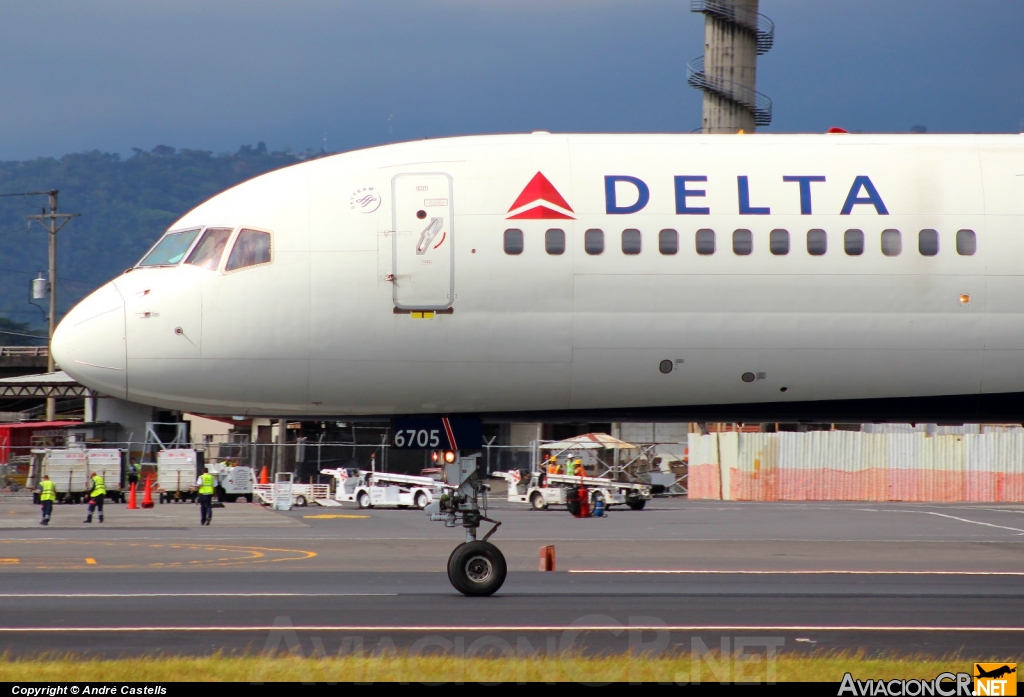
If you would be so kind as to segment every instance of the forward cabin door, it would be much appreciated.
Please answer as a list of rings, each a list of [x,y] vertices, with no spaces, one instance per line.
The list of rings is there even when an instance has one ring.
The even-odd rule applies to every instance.
[[[392,180],[393,229],[394,233],[392,252],[393,296],[396,309],[411,311],[426,310],[445,310],[451,307],[454,296],[454,253],[452,179],[445,173],[397,174]]]

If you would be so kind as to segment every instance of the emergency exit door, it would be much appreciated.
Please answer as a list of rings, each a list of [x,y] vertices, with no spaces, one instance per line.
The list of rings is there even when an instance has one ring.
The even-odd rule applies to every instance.
[[[393,297],[396,308],[407,310],[444,310],[451,306],[454,296],[454,254],[452,180],[449,175],[443,173],[397,174],[392,181],[393,228]]]

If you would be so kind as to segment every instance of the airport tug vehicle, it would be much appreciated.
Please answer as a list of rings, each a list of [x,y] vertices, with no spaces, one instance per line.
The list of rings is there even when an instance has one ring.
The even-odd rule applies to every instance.
[[[458,591],[468,596],[490,596],[503,585],[507,572],[506,560],[498,548],[488,541],[502,523],[487,517],[487,493],[490,487],[480,479],[477,463],[478,455],[458,458],[444,466],[445,480],[444,490],[440,497],[426,506],[425,510],[431,521],[442,522],[448,527],[463,526],[465,533],[465,542],[456,547],[449,558],[447,569],[449,580]],[[480,539],[476,538],[482,522],[493,523],[493,527]]]
[[[650,485],[631,482],[620,482],[606,478],[514,470],[494,473],[508,482],[508,501],[514,503],[529,503],[534,510],[543,510],[552,505],[567,505],[569,490],[576,487],[583,487],[590,492],[591,505],[596,505],[598,501],[603,501],[604,506],[623,505],[633,510],[642,510],[652,497]]]

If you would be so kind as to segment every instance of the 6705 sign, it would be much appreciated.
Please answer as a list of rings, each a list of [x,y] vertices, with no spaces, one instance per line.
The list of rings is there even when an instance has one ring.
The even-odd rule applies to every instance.
[[[404,429],[395,431],[394,444],[397,448],[408,448],[435,449],[441,447],[440,432],[438,429]]]
[[[466,418],[426,417],[424,418],[399,418],[394,420],[393,437],[393,446],[399,449],[423,449],[468,450],[482,448],[482,426],[478,419]]]

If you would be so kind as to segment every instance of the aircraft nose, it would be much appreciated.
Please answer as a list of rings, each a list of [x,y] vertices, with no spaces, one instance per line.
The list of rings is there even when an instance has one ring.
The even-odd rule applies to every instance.
[[[124,399],[127,395],[127,369],[125,331],[125,305],[121,295],[113,283],[108,283],[84,299],[67,314],[57,327],[51,345],[55,360],[59,367],[78,382],[103,394]]]

